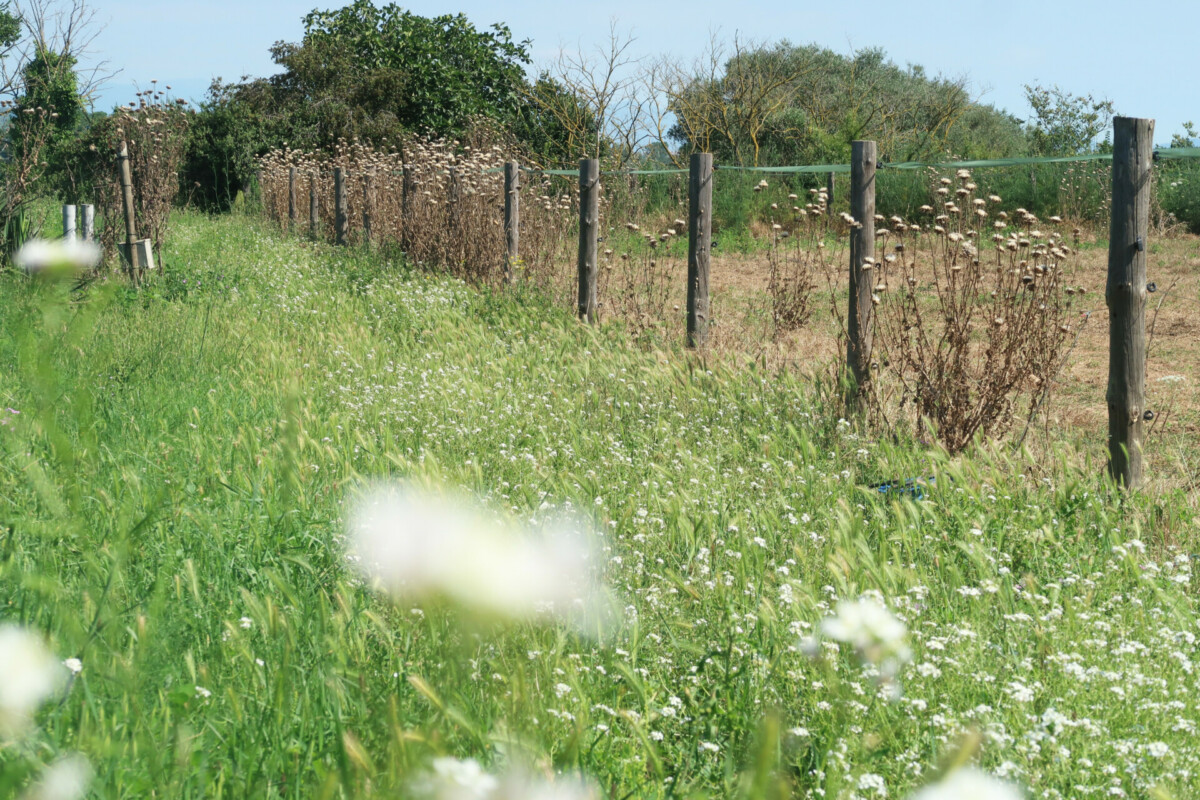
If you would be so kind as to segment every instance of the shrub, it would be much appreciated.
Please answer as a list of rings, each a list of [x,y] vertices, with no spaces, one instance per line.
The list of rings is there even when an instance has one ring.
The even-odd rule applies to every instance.
[[[1030,415],[1036,410],[1038,398],[1046,394],[1064,359],[1064,345],[1070,335],[1073,300],[1084,291],[1069,285],[1074,251],[1057,230],[1044,230],[1036,216],[1021,208],[1012,217],[998,209],[999,196],[981,197],[968,171],[959,170],[957,188],[948,177],[938,189],[943,205],[935,217],[933,207],[924,207],[928,222],[913,223],[894,217],[876,232],[888,252],[878,262],[874,301],[877,305],[877,356],[900,384],[900,411],[910,410],[918,423],[931,422],[944,446],[952,453],[964,449],[977,434],[998,435],[1012,422],[1012,412],[1024,390],[1030,393]],[[1063,222],[1054,216],[1049,223],[1056,228]],[[990,226],[994,232],[989,239],[983,232]]]
[[[771,244],[768,253],[770,268],[768,285],[775,336],[798,329],[807,323],[812,314],[811,301],[818,266],[826,273],[832,268],[825,261],[824,237],[829,227],[828,197],[825,189],[811,189],[812,202],[801,208],[798,195],[794,193],[787,197],[792,204],[790,214],[785,209],[779,219],[795,219],[794,223],[786,225],[772,220]],[[772,209],[777,210],[776,204],[772,204]]]
[[[98,217],[111,221],[97,232],[107,256],[113,255],[118,241],[124,237],[122,225],[111,222],[123,219],[123,202],[119,174],[118,154],[122,141],[128,144],[133,190],[136,229],[140,237],[150,239],[155,250],[160,252],[167,235],[171,210],[179,194],[179,175],[184,156],[190,117],[183,100],[171,100],[163,90],[152,89],[139,93],[135,102],[118,108],[115,113],[94,125],[87,137],[87,174],[95,195]]]

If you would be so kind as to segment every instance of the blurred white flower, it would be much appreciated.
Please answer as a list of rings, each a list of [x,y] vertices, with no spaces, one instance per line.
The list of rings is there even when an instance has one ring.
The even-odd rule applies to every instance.
[[[14,263],[21,269],[30,274],[72,275],[86,269],[95,267],[100,261],[101,251],[96,243],[79,240],[53,240],[31,239],[24,244],[14,256]]]
[[[569,776],[553,781],[537,778],[524,772],[514,772],[498,777],[486,772],[475,760],[444,757],[433,760],[433,773],[415,787],[415,795],[428,800],[596,800],[599,796],[589,785],[575,777]]]
[[[881,674],[886,678],[894,677],[902,666],[911,659],[912,654],[906,642],[907,627],[885,607],[868,596],[854,601],[843,601],[838,604],[836,616],[825,618],[820,625],[820,631],[825,637],[851,645],[861,659],[878,667]]]
[[[594,577],[597,566],[587,535],[566,523],[535,533],[489,516],[471,499],[401,485],[371,488],[355,506],[349,521],[350,545],[349,558],[365,576],[398,597],[444,597],[468,609],[489,615],[519,619],[537,616],[556,616],[585,628],[598,621],[609,605],[603,588]]]
[[[1150,742],[1146,747],[1147,752],[1151,757],[1158,758],[1164,758],[1170,753],[1170,749],[1168,745],[1160,741]]]
[[[37,783],[22,796],[22,800],[81,800],[86,794],[88,785],[92,776],[92,769],[86,758],[79,754],[71,754],[48,766]]]
[[[82,669],[82,663],[80,659],[72,657],[64,660],[62,663],[64,667],[68,669],[73,674],[79,674]]]
[[[499,781],[492,775],[484,771],[478,762],[473,759],[460,760],[446,757],[433,760],[433,774],[427,792],[437,800],[482,800],[491,796],[499,785]]]
[[[30,723],[38,706],[58,691],[66,677],[64,668],[47,648],[41,636],[16,625],[2,625],[0,629],[0,741],[19,736]]]
[[[938,783],[923,788],[915,794],[910,796],[910,800],[1022,800],[1023,794],[1018,788],[1011,784],[999,780],[981,771],[971,768],[962,768],[953,772]]]

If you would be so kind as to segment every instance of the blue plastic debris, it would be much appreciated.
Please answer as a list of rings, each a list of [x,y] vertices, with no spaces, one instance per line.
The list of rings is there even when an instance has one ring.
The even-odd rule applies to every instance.
[[[911,497],[915,500],[923,500],[925,496],[924,487],[936,483],[936,478],[932,476],[928,478],[909,478],[902,481],[898,480],[874,484],[870,488],[875,490],[882,494],[894,494]]]

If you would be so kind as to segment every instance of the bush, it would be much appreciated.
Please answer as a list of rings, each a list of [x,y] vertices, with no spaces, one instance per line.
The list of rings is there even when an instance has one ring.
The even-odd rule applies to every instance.
[[[977,434],[998,435],[1013,421],[1012,411],[1022,393],[1028,392],[1032,416],[1062,365],[1065,343],[1070,334],[1072,301],[1082,292],[1069,285],[1074,250],[1058,231],[1044,231],[1035,214],[1019,213],[1012,219],[994,207],[998,197],[981,198],[967,170],[959,170],[957,189],[949,178],[941,180],[942,214],[928,206],[919,225],[892,218],[889,227],[876,231],[881,243],[892,245],[879,261],[875,288],[877,357],[901,385],[900,411],[910,409],[918,424],[932,423],[941,442],[952,453],[966,448]],[[1059,217],[1051,217],[1051,225],[1061,225]]]
[[[190,118],[181,101],[172,101],[164,92],[153,89],[139,93],[136,103],[121,107],[112,115],[95,124],[85,139],[87,147],[86,175],[94,193],[98,216],[110,222],[97,232],[107,257],[115,254],[118,235],[123,236],[122,226],[111,221],[123,219],[123,202],[119,177],[118,152],[123,141],[128,143],[133,186],[135,223],[139,237],[150,239],[155,250],[161,252],[168,231],[170,212],[179,194],[179,181]]]

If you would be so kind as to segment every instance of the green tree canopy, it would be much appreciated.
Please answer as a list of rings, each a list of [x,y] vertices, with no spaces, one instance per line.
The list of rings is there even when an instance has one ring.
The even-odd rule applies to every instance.
[[[284,69],[260,88],[261,99],[298,118],[298,130],[327,144],[339,137],[380,135],[388,127],[445,134],[459,131],[474,117],[488,117],[508,121],[520,110],[524,84],[524,65],[529,63],[528,42],[515,42],[508,28],[498,23],[480,31],[463,14],[422,17],[391,3],[379,8],[370,0],[358,0],[340,9],[310,12],[304,19],[305,33],[300,43],[278,43],[271,49],[273,60]]]
[[[1096,146],[1098,137],[1109,130],[1114,111],[1112,100],[1095,98],[1091,95],[1076,96],[1057,87],[1048,88],[1025,85],[1025,95],[1033,113],[1027,132],[1032,154],[1040,156],[1069,156],[1091,151]]]
[[[970,158],[1017,154],[1025,147],[1019,121],[992,107],[972,101],[964,80],[929,76],[921,66],[901,67],[888,60],[882,48],[865,49],[846,56],[816,45],[793,45],[785,40],[771,45],[737,46],[715,74],[698,74],[673,91],[672,106],[678,120],[671,137],[686,150],[695,147],[712,150],[721,160],[747,164],[797,164],[845,161],[851,140],[872,139],[879,143],[881,156],[888,160],[913,160],[950,155]]]

